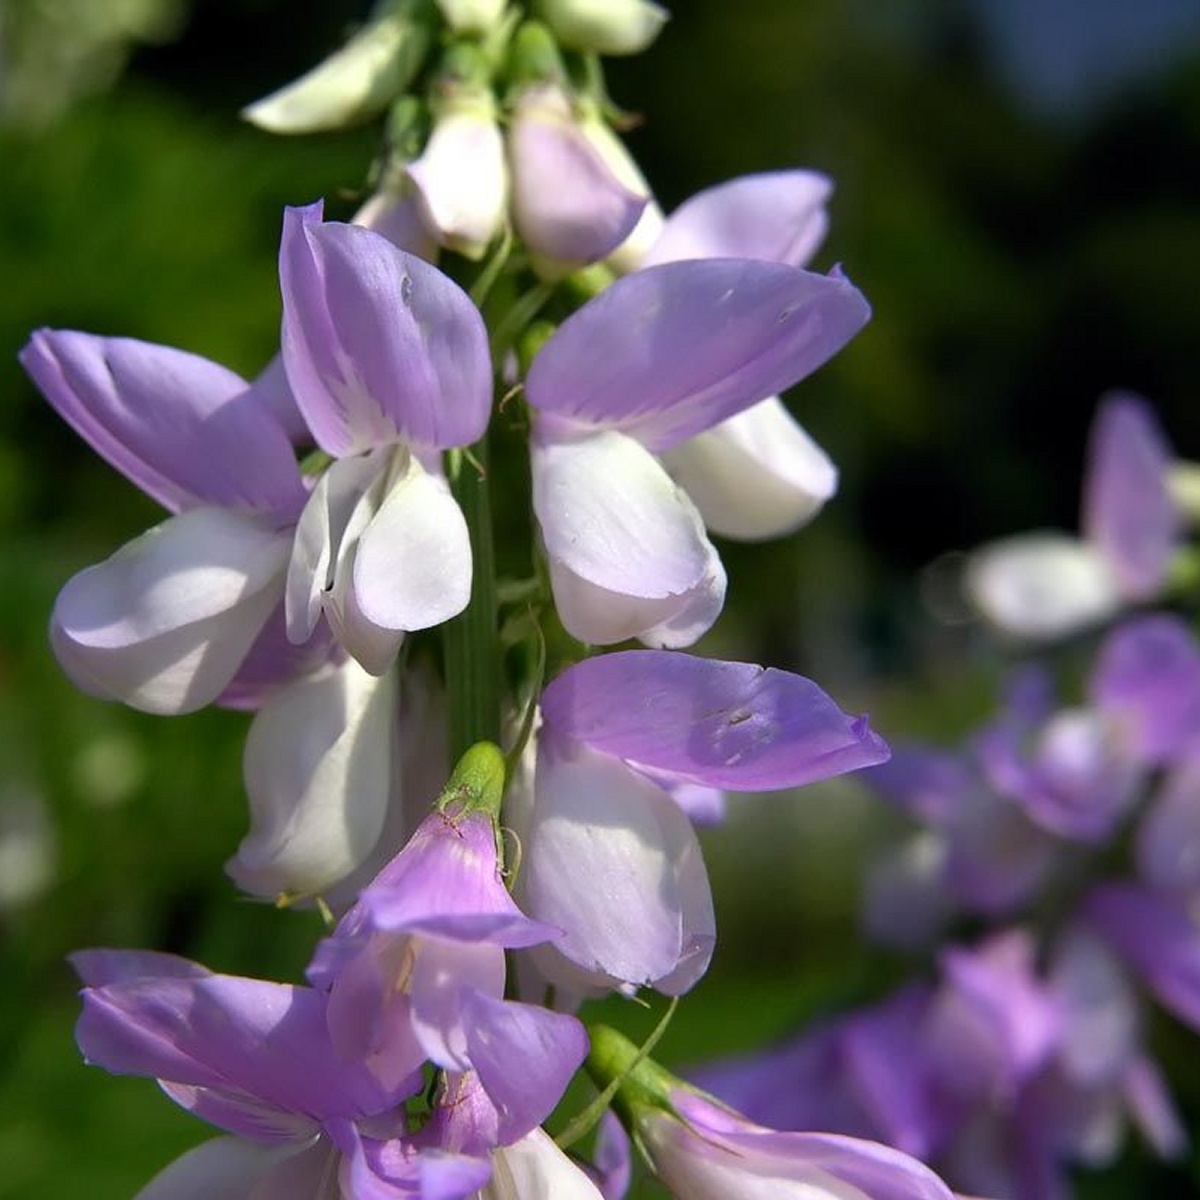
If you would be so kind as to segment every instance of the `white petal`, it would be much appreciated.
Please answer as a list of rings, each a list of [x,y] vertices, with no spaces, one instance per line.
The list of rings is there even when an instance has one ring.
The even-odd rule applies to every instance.
[[[633,439],[609,430],[567,440],[536,437],[532,449],[533,501],[550,565],[557,607],[568,631],[585,642],[607,644],[682,621],[676,634],[654,635],[653,644],[688,645],[714,621],[724,596],[724,575],[695,506],[667,475],[655,458]]]
[[[112,558],[73,577],[59,594],[52,619],[52,643],[63,669],[86,690],[152,712],[187,713],[213,701],[227,687],[281,596],[291,531],[278,531],[264,518],[217,508],[197,508],[166,521],[122,548]]]
[[[465,520],[444,479],[428,473],[412,458],[405,474],[394,483],[361,537],[354,565],[353,588],[362,618],[386,630],[415,631],[436,626],[464,611],[470,598],[472,575],[470,540]]]
[[[353,871],[373,849],[383,828],[392,792],[397,716],[397,688],[395,672],[379,678],[365,673],[354,661],[348,661],[337,668],[282,689],[256,714],[247,739],[244,758],[244,778],[250,801],[252,826],[227,870],[239,885],[254,894],[273,896],[285,892],[315,895]]]
[[[333,564],[344,541],[346,528],[364,496],[368,496],[386,468],[384,455],[369,454],[335,461],[318,481],[298,521],[288,570],[286,592],[286,613],[289,639],[298,645],[309,638],[320,616],[325,595],[333,586]]]
[[[302,1157],[314,1181],[320,1180],[320,1171],[312,1172],[317,1159],[328,1155],[328,1146],[306,1149],[304,1144],[263,1145],[229,1136],[208,1140],[184,1154],[169,1165],[138,1193],[135,1200],[237,1200],[257,1200],[259,1187],[282,1162]],[[314,1200],[321,1192],[309,1192]]]
[[[746,541],[768,539],[792,532],[812,519],[837,490],[838,471],[827,455],[795,421],[776,397],[770,398],[659,455],[670,474],[696,504],[710,532]]]
[[[480,1194],[480,1200],[603,1200],[602,1194],[588,1177],[554,1142],[542,1129],[538,1128],[511,1145],[496,1148],[492,1154],[493,1178]]]
[[[664,984],[682,992],[704,971],[715,937],[708,885],[694,831],[685,816],[662,789],[621,762],[574,744],[539,754],[535,802],[523,839],[525,860],[518,882],[530,915],[567,931],[554,947],[598,983]]]
[[[1027,639],[1055,639],[1102,622],[1117,612],[1122,602],[1115,577],[1093,546],[1069,535],[1047,532],[1018,535],[986,546],[970,555],[965,580],[968,595],[982,615],[1004,632]]]
[[[429,228],[443,245],[472,258],[479,258],[502,228],[507,212],[508,174],[502,137],[489,97],[446,112],[438,119],[422,156],[410,165],[407,173],[417,188],[423,217]]]

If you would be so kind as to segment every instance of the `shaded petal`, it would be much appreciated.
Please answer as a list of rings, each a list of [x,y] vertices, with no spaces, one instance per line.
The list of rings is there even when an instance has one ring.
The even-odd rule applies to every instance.
[[[752,542],[791,533],[812,519],[837,490],[838,471],[826,454],[792,418],[777,397],[772,397],[717,425],[662,452],[663,465],[696,505],[711,533]]]
[[[725,662],[666,652],[630,650],[592,657],[566,670],[545,689],[541,703],[544,721],[556,734],[581,741],[601,752],[703,784],[747,792],[797,786],[884,760],[888,752],[882,740],[869,729],[865,719],[847,716],[814,682],[796,674],[745,663]]]
[[[328,1146],[279,1145],[269,1146],[231,1137],[221,1137],[201,1144],[174,1161],[137,1194],[136,1200],[277,1200],[282,1194],[272,1189],[272,1178],[286,1166],[299,1173],[295,1182],[304,1177],[312,1185],[306,1190],[296,1190],[287,1194],[297,1200],[334,1200],[321,1186],[322,1168],[331,1151]]]
[[[722,259],[667,264],[639,271],[616,282],[564,322],[537,355],[526,378],[526,396],[533,408],[567,417],[583,427],[621,429],[657,452],[704,430],[799,381],[825,363],[862,328],[870,314],[863,296],[838,271],[826,277],[777,263]]]
[[[558,931],[529,918],[517,907],[500,875],[492,820],[481,812],[453,818],[436,812],[426,818],[405,847],[361,895],[359,903],[339,925],[333,937],[354,936],[364,923],[374,930],[425,935],[444,940],[515,948],[535,944],[557,936]]]
[[[717,618],[724,595],[724,575],[696,509],[644,447],[620,433],[602,432],[569,440],[536,435],[532,448],[533,502],[552,571],[557,605],[567,630],[584,642],[606,645],[679,620],[682,628],[657,639],[684,646],[697,638]]]
[[[179,511],[207,504],[254,509],[293,518],[304,502],[304,489],[291,445],[270,405],[267,388],[252,387],[228,369],[184,351],[128,339],[100,337],[77,332],[43,329],[35,333],[20,355],[24,367],[59,414],[113,466],[169,510]]]
[[[676,1091],[671,1100],[682,1121],[658,1112],[642,1123],[644,1139],[656,1172],[672,1190],[693,1200],[871,1200],[953,1200],[950,1191],[927,1167],[898,1151],[876,1143],[829,1134],[776,1132],[754,1125],[701,1096]]]
[[[502,1000],[475,990],[464,997],[463,1008],[469,1060],[498,1115],[500,1143],[508,1144],[529,1134],[551,1114],[589,1050],[589,1041],[583,1026],[576,1018],[534,1005]]]
[[[414,939],[415,951],[410,986],[412,1027],[427,1057],[441,1068],[465,1071],[472,1067],[469,1049],[470,1020],[466,1007],[471,994],[501,997],[504,991],[505,965],[503,951],[496,945],[443,942],[424,938]]]
[[[398,683],[394,673],[378,678],[367,674],[352,660],[337,668],[279,690],[256,715],[247,737],[243,770],[251,811],[251,828],[226,868],[240,887],[254,894],[272,896],[282,893],[315,894],[347,875],[371,852],[383,827],[393,783]]]
[[[421,218],[418,198],[410,185],[405,185],[399,190],[383,189],[372,194],[353,216],[351,223],[363,226],[385,237],[403,251],[433,264],[437,264],[439,246]]]
[[[77,1041],[86,1059],[115,1073],[149,1076],[177,1083],[235,1093],[284,1113],[320,1120],[336,1116],[357,1117],[386,1110],[398,1097],[378,1085],[366,1068],[355,1062],[344,1063],[335,1054],[326,1031],[324,998],[309,989],[222,974],[196,977],[159,977],[84,989],[83,1011],[76,1028]]]
[[[1182,1157],[1188,1146],[1188,1133],[1174,1102],[1168,1085],[1157,1065],[1149,1057],[1139,1056],[1127,1069],[1123,1083],[1124,1096],[1132,1119],[1158,1155],[1166,1160]]]
[[[1194,1029],[1200,1029],[1200,933],[1183,904],[1169,896],[1136,884],[1108,884],[1093,890],[1085,900],[1084,911],[1091,923],[1138,973],[1148,988],[1162,1004]]]
[[[1151,598],[1162,588],[1170,559],[1182,529],[1182,516],[1168,490],[1167,477],[1173,456],[1151,408],[1143,399],[1124,393],[1113,393],[1103,398],[1092,427],[1089,448],[1089,461],[1084,491],[1082,524],[1084,536],[1100,549],[1128,599],[1139,600]]]
[[[486,427],[491,407],[491,366],[483,318],[465,293],[435,267],[399,249],[385,238],[359,226],[319,222],[317,207],[286,210],[280,253],[280,275],[283,294],[283,357],[291,388],[319,446],[339,457],[398,440],[438,450],[477,441]]]
[[[535,800],[527,828],[519,830],[526,856],[518,885],[530,913],[567,931],[554,947],[591,976],[594,983],[656,984],[684,967],[674,991],[682,991],[704,972],[716,938],[711,902],[695,835],[688,819],[663,790],[624,764],[577,743],[549,743],[545,733],[540,737]]]
[[[1154,765],[1170,762],[1200,735],[1200,646],[1185,621],[1170,614],[1160,613],[1131,620],[1121,625],[1103,642],[1087,688],[1092,702],[1118,724],[1123,752],[1142,762]]]
[[[643,264],[647,267],[661,263],[702,258],[747,258],[785,263],[804,267],[825,237],[829,225],[825,206],[833,191],[832,181],[825,175],[809,170],[789,170],[741,176],[701,191],[688,199],[671,214]]]
[[[280,599],[290,537],[257,518],[221,509],[199,508],[174,517],[126,545],[107,561],[77,574],[60,592],[52,617],[52,645],[63,669],[86,690],[154,713],[192,712],[217,698],[231,681]]]
[[[634,229],[648,201],[647,193],[629,188],[586,137],[577,120],[570,97],[559,84],[542,84],[527,88],[516,98],[507,142],[513,177],[513,219],[520,237],[537,254],[565,264],[587,264],[603,258],[623,242]]]
[[[86,986],[98,987],[113,983],[131,982],[140,978],[176,976],[187,978],[199,978],[213,974],[206,967],[180,956],[158,952],[93,948],[74,952],[67,956],[71,966]]]
[[[1162,783],[1150,807],[1138,825],[1135,837],[1135,855],[1139,872],[1146,881],[1165,890],[1186,893],[1200,891],[1200,802],[1200,761],[1184,760],[1175,766]]]
[[[318,626],[307,640],[298,645],[287,636],[286,603],[278,602],[273,610],[228,687],[217,698],[216,703],[224,707],[242,710],[257,710],[282,686],[339,664],[346,657],[327,626]]]
[[[465,520],[444,479],[425,472],[413,458],[406,473],[393,484],[360,538],[353,566],[353,587],[358,612],[367,623],[389,631],[416,631],[438,625],[462,612],[469,603],[472,578],[471,544]]]
[[[988,621],[1005,633],[1021,638],[1050,639],[1062,637],[1106,620],[1120,610],[1121,598],[1118,583],[1106,561],[1092,545],[1070,535],[1047,532],[1022,534],[990,544],[970,554],[964,582],[970,600]]]
[[[534,1129],[518,1141],[497,1148],[492,1155],[493,1178],[480,1194],[480,1200],[592,1200],[605,1200],[601,1193],[578,1165],[565,1154],[542,1129]]]

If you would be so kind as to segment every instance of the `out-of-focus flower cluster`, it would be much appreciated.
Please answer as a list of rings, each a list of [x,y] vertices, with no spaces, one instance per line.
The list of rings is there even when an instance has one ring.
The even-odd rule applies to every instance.
[[[953,1187],[1011,1200],[1054,1200],[1071,1195],[1070,1168],[1112,1165],[1132,1124],[1160,1158],[1179,1159],[1188,1141],[1162,1072],[1145,1045],[1151,1000],[1200,1032],[1200,926],[1194,918],[1200,890],[1200,644],[1184,616],[1160,610],[1126,615],[1100,639],[1074,702],[1062,704],[1048,661],[1015,672],[1000,711],[956,750],[903,744],[863,778],[911,823],[911,832],[867,869],[863,924],[869,937],[896,950],[936,953],[933,967],[883,1000],[819,1025],[766,1057],[716,1066],[702,1076],[705,1084],[755,1118],[784,1128],[822,1129],[882,1139],[936,1165]],[[1010,632],[1047,638],[1111,616],[1187,578],[1178,480],[1184,480],[1145,401],[1117,394],[1102,402],[1093,431],[1085,505],[1085,541],[1031,534],[978,552],[967,579],[985,614]]]

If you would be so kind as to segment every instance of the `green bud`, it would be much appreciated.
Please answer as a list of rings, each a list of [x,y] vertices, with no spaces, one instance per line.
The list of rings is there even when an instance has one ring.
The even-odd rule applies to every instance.
[[[503,752],[494,743],[483,741],[470,746],[460,759],[435,805],[436,811],[452,816],[464,816],[478,811],[498,820],[505,787],[505,760]]]
[[[1171,496],[1190,524],[1200,524],[1200,463],[1178,460],[1171,465],[1167,475],[1167,485]]]
[[[518,29],[511,46],[507,66],[507,75],[515,91],[540,83],[557,83],[566,87],[567,73],[553,36],[547,26],[538,21],[526,21]]]
[[[467,95],[475,96],[481,93],[490,93],[492,69],[485,53],[476,42],[458,39],[446,48],[434,77],[434,92],[448,98]]]
[[[681,1088],[695,1090],[651,1059],[642,1056],[642,1050],[622,1034],[606,1025],[589,1026],[590,1050],[584,1066],[598,1088],[602,1090],[617,1082],[613,1106],[627,1126],[632,1126],[645,1109],[671,1110],[671,1094]]]
[[[279,134],[298,134],[338,129],[359,123],[380,114],[414,80],[432,44],[432,28],[437,17],[428,0],[391,0],[378,8],[372,19],[352,36],[346,44],[300,78],[242,110],[242,117],[261,128]]]

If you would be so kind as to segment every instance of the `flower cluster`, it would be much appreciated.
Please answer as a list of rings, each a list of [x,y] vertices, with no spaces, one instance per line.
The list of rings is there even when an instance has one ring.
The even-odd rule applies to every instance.
[[[1149,998],[1200,1032],[1200,930],[1194,916],[1200,882],[1200,643],[1183,617],[1162,611],[1127,615],[1099,641],[1076,703],[1059,704],[1050,670],[1040,663],[1016,673],[1000,711],[954,752],[927,745],[898,746],[891,760],[864,774],[871,787],[910,820],[912,831],[871,865],[866,878],[864,924],[869,937],[896,950],[936,950],[933,968],[879,1002],[830,1020],[762,1058],[719,1064],[700,1076],[705,1084],[756,1119],[789,1129],[819,1129],[881,1139],[936,1165],[953,1185],[969,1192],[1019,1200],[1057,1200],[1071,1194],[1070,1167],[1107,1167],[1117,1158],[1131,1123],[1161,1159],[1179,1159],[1188,1142],[1165,1079],[1146,1046]],[[969,567],[968,582],[990,617],[1029,637],[1071,630],[1161,592],[1176,565],[1182,517],[1169,489],[1166,445],[1145,402],[1121,394],[1102,401],[1091,442],[1084,541],[1034,535],[984,549]]]
[[[112,1071],[156,1078],[170,1099],[226,1133],[165,1169],[141,1198],[291,1196],[351,1200],[615,1196],[623,1154],[587,1172],[540,1128],[590,1049],[585,1027],[569,1012],[586,997],[649,987],[677,997],[703,977],[716,943],[714,908],[694,823],[719,813],[725,791],[785,790],[886,760],[885,743],[810,680],[789,672],[683,654],[720,616],[727,578],[708,531],[754,540],[796,530],[834,493],[837,472],[777,398],[836,354],[868,320],[868,305],[842,272],[805,269],[826,230],[827,179],[807,170],[744,177],[701,194],[664,219],[612,128],[596,55],[641,50],[666,16],[646,1],[545,0],[528,23],[498,2],[388,0],[339,53],[246,114],[277,132],[332,128],[388,109],[388,133],[370,199],[352,223],[325,220],[321,203],[286,210],[279,251],[280,353],[254,382],[182,350],[72,331],[35,332],[21,360],[49,403],[108,461],[168,511],[166,520],[66,583],[53,609],[50,637],[63,670],[86,692],[158,714],[185,714],[212,703],[253,711],[243,764],[251,826],[227,869],[247,893],[320,907],[333,924],[297,985],[220,974],[179,957],[100,949],[75,956],[85,988],[77,1039],[87,1059]],[[653,1104],[620,1102],[653,1170],[679,1195],[947,1199],[945,1185],[905,1155],[848,1139],[772,1134],[689,1092],[660,1088]],[[524,503],[489,487],[488,440],[528,428],[528,578],[495,579],[488,507]],[[623,1088],[638,1064],[606,1034],[593,1030],[593,1075]],[[634,638],[647,648],[595,653]]]

